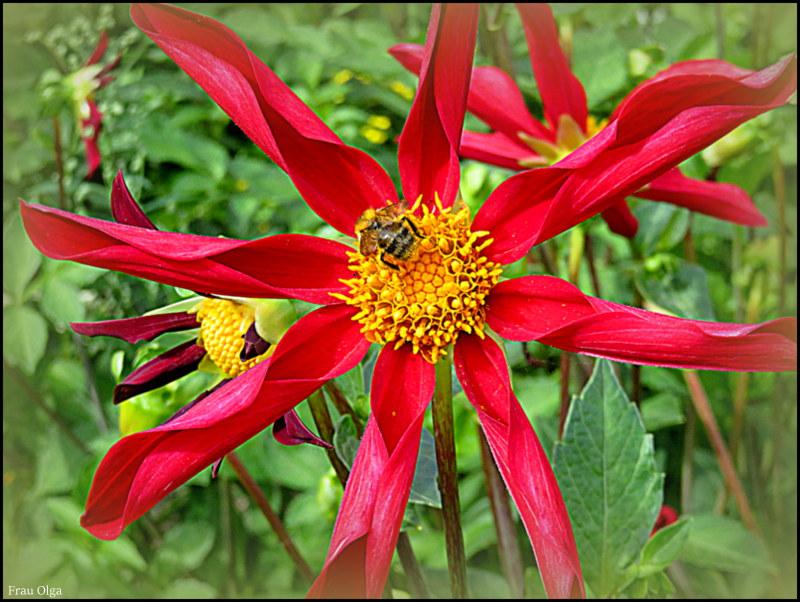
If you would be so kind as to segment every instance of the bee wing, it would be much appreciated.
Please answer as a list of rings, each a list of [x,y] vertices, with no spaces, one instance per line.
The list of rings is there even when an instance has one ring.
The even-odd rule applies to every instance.
[[[387,219],[393,221],[400,217],[409,210],[408,204],[406,200],[402,200],[377,210],[377,215],[381,218]]]
[[[377,240],[377,232],[374,230],[366,230],[359,233],[359,250],[362,255],[367,256],[373,255],[378,251]]]

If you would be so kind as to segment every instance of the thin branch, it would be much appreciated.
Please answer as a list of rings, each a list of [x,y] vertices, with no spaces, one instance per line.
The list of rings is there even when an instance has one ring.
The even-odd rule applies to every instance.
[[[687,370],[683,372],[694,407],[704,426],[721,469],[726,486],[733,496],[745,526],[761,539],[761,533],[753,514],[747,497],[736,472],[732,459],[720,431],[702,384],[696,371]]]

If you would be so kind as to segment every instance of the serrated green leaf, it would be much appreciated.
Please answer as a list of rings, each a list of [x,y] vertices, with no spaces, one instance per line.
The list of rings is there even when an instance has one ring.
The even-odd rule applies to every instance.
[[[663,475],[657,471],[651,435],[646,434],[642,421],[634,405],[630,403],[607,361],[598,361],[592,376],[580,396],[573,398],[562,441],[557,444],[554,456],[554,467],[572,522],[585,579],[598,598],[613,596],[626,582],[626,572],[637,560],[655,522],[662,500]]]

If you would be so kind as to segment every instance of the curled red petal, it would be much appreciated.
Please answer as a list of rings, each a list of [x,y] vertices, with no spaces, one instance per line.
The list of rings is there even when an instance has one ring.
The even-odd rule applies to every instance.
[[[741,188],[732,184],[692,179],[683,174],[678,167],[660,176],[635,193],[636,197],[657,201],[666,202],[730,222],[751,227],[768,226],[768,220],[756,207],[749,195]]]
[[[616,120],[564,159],[553,166],[520,173],[503,182],[489,197],[475,217],[474,228],[491,231],[495,242],[485,251],[491,259],[505,263],[516,261],[532,246],[548,239],[608,208],[620,199],[632,194],[745,121],[785,103],[796,89],[796,59],[794,55],[738,80],[718,75],[702,77],[695,74],[671,77],[651,83],[645,82],[629,98]],[[646,104],[642,99],[652,99],[654,90],[665,92],[675,102]]]
[[[152,222],[146,215],[130,193],[120,169],[112,184],[111,199],[111,207],[112,215],[118,223],[152,229],[157,229]]]
[[[149,341],[164,333],[198,328],[198,322],[195,314],[184,312],[167,313],[88,323],[82,323],[74,322],[70,324],[74,331],[85,336],[110,336],[122,339],[131,344],[141,341]]]
[[[352,249],[346,245],[317,237],[297,234],[276,235],[249,241],[167,232],[115,223],[76,215],[53,208],[20,201],[22,218],[27,232],[35,246],[48,257],[74,261],[208,294],[272,298],[294,298],[320,304],[338,303],[328,292],[344,292],[345,286],[338,280],[350,277],[346,253]]]
[[[353,311],[347,305],[321,308],[301,318],[281,339],[273,356],[205,396],[186,411],[155,428],[124,437],[108,451],[95,474],[81,523],[94,537],[108,540],[117,538],[125,527],[146,512],[173,490],[271,424],[327,381],[353,368],[363,357],[369,345],[352,319]]]
[[[502,337],[516,341],[538,341],[571,352],[636,364],[683,368],[744,371],[795,371],[797,359],[797,323],[795,318],[782,318],[758,324],[723,323],[679,318],[635,308],[585,295],[575,286],[563,280],[548,276],[531,276],[502,281],[493,290],[487,302],[487,323]]]
[[[551,130],[555,131],[558,127],[560,115],[570,115],[581,128],[585,130],[588,114],[588,109],[585,91],[582,85],[572,72],[559,43],[557,26],[550,7],[542,3],[516,3],[522,21],[528,46],[533,73],[543,102],[545,115]]]
[[[404,197],[412,200],[421,195],[429,203],[437,192],[444,206],[451,206],[457,197],[460,178],[460,165],[458,152],[466,107],[477,30],[478,4],[435,4],[432,12],[418,90],[402,133],[398,141],[398,159]]]
[[[676,114],[698,107],[728,106],[741,108],[765,106],[771,108],[784,104],[797,89],[796,56],[793,54],[759,71],[751,71],[734,66],[720,60],[689,61],[671,66],[633,89],[615,110],[611,120],[624,121],[618,128],[617,144],[626,144],[634,142],[666,125]],[[751,118],[763,111],[757,111]]]
[[[315,435],[303,422],[299,417],[293,408],[273,424],[273,436],[275,440],[284,445],[291,446],[307,443],[332,450],[333,446]]]
[[[375,366],[371,396],[372,412],[366,428],[346,486],[325,565],[309,592],[308,597],[342,598],[357,597],[377,598],[381,596],[386,581],[412,483],[419,447],[424,412],[431,399],[435,384],[434,367],[405,346],[397,350],[385,345]]]
[[[638,230],[638,220],[632,213],[626,201],[623,200],[610,206],[610,207],[602,212],[602,216],[608,225],[610,230],[619,235],[629,238],[633,238],[636,234]]]
[[[206,352],[192,339],[161,354],[140,366],[125,378],[114,388],[113,401],[117,404],[133,397],[160,387],[195,371]]]
[[[454,361],[457,375],[466,395],[477,411],[484,432],[500,472],[523,520],[536,556],[537,563],[548,597],[553,598],[585,597],[581,568],[570,520],[553,471],[533,429],[511,388],[506,359],[501,349],[491,338],[481,339],[474,335],[462,335],[455,346]]]
[[[286,171],[310,207],[329,224],[347,235],[354,236],[354,223],[367,208],[383,206],[388,201],[397,201],[397,195],[390,177],[370,156],[358,149],[345,145],[291,90],[277,75],[257,58],[233,31],[211,18],[171,6],[133,4],[130,14],[136,25],[168,54],[233,120],[267,155]]]

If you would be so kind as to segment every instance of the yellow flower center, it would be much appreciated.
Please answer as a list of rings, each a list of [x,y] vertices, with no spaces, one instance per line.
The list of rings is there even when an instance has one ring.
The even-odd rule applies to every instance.
[[[255,310],[248,306],[228,299],[208,299],[201,301],[196,310],[197,319],[200,324],[198,344],[204,348],[209,359],[228,377],[236,377],[262,361],[272,354],[274,347],[270,347],[265,353],[242,362],[240,356],[244,343],[244,335],[255,319]]]
[[[603,129],[608,123],[607,118],[599,121],[593,116],[588,116],[585,128],[581,128],[569,114],[564,114],[560,116],[556,136],[556,142],[552,143],[532,136],[524,132],[518,132],[518,137],[540,156],[537,157],[523,158],[518,161],[521,167],[532,168],[553,165],[573,152]]]
[[[396,218],[384,233],[393,233],[400,242],[391,241],[369,256],[356,251],[349,254],[354,278],[342,281],[350,287],[349,295],[331,294],[360,310],[353,318],[363,325],[361,330],[369,341],[381,344],[392,343],[396,350],[406,343],[426,360],[433,363],[446,354],[446,347],[455,342],[460,332],[475,333],[483,337],[486,297],[497,282],[502,269],[480,253],[492,242],[485,232],[471,232],[469,208],[443,208],[437,196],[436,209],[432,212],[423,204],[421,217],[414,214],[420,203]],[[412,252],[389,252],[401,243],[407,247],[413,236]]]

